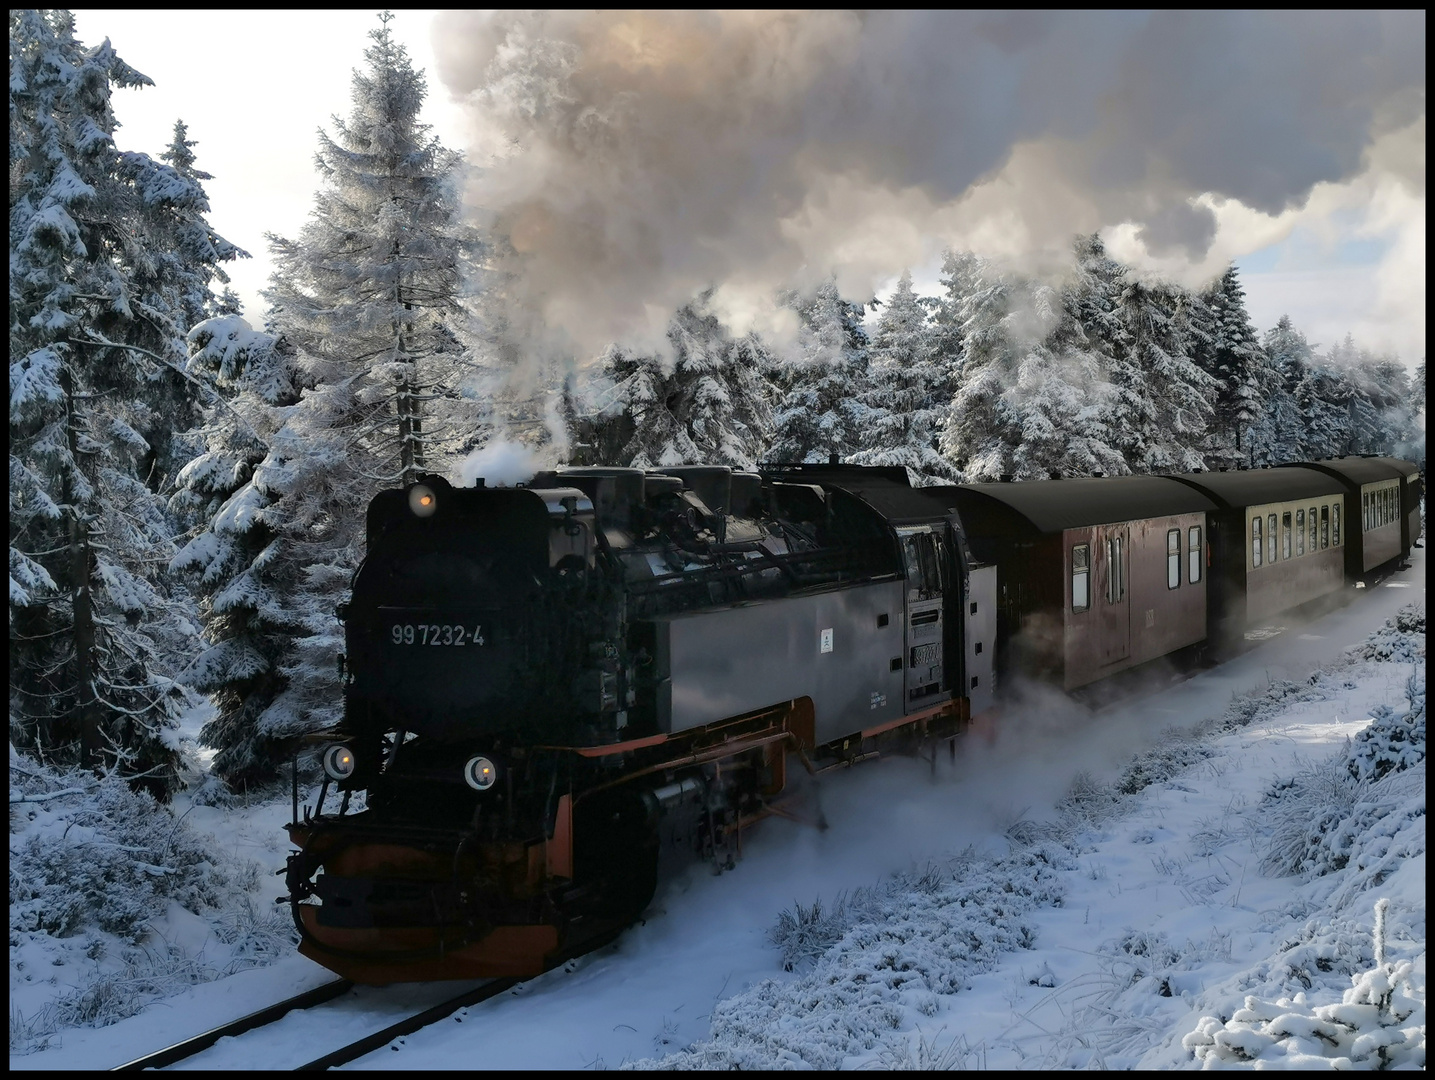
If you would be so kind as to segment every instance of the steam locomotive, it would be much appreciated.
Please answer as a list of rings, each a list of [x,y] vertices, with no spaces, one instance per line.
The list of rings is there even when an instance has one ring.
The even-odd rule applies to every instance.
[[[320,753],[324,776],[315,806],[299,811],[297,770],[287,887],[304,955],[362,983],[531,974],[634,921],[653,897],[660,867],[681,856],[732,867],[748,827],[782,807],[791,769],[814,773],[867,758],[892,739],[935,749],[993,706],[998,680],[1020,670],[1073,690],[1159,657],[1239,636],[1252,623],[1399,563],[1419,535],[1417,467],[1391,459],[1351,458],[1268,470],[911,488],[903,469],[801,464],[751,472],[710,465],[664,469],[570,468],[539,474],[527,486],[454,488],[437,476],[375,496],[367,512],[367,555],[339,612],[346,629],[344,727]]]

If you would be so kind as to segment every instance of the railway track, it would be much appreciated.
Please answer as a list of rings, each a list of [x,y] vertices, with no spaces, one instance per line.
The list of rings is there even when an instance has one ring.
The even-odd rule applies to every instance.
[[[116,1067],[112,1071],[135,1071],[170,1067],[208,1050],[222,1039],[241,1036],[275,1023],[294,1012],[316,1008],[341,998],[358,987],[348,979],[338,979]],[[451,1016],[458,1011],[481,1003],[513,988],[532,977],[506,977],[487,981],[324,1054],[294,1067],[295,1071],[323,1070],[348,1063]],[[563,966],[580,956],[598,949],[619,937],[622,928],[599,935],[556,960],[550,967],[550,971]]]
[[[356,987],[350,980],[340,979],[331,982],[117,1067],[111,1071],[135,1071],[170,1067],[207,1050],[222,1039],[241,1036],[274,1023],[291,1013],[317,1007],[342,997]],[[506,978],[489,981],[295,1067],[296,1071],[321,1070],[344,1064],[448,1017],[460,1009],[478,1004],[510,989],[524,980],[517,978]]]

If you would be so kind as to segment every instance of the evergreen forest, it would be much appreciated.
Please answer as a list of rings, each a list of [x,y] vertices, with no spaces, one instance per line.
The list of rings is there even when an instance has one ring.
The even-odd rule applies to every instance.
[[[1424,370],[1344,341],[1315,344],[1288,317],[1265,329],[1253,325],[1236,265],[1197,290],[1141,274],[1110,256],[1099,235],[1076,236],[1060,280],[1027,278],[971,251],[948,251],[935,295],[921,295],[905,272],[888,298],[840,296],[834,281],[781,295],[798,329],[783,342],[726,326],[703,292],[672,314],[661,354],[615,342],[598,357],[536,356],[508,330],[499,255],[508,241],[466,220],[462,196],[468,163],[419,119],[429,86],[381,17],[354,75],[350,112],[323,131],[315,148],[321,179],[299,235],[266,237],[275,268],[261,313],[242,312],[224,267],[248,255],[210,226],[202,151],[180,119],[159,156],[117,149],[114,90],[150,84],[108,44],[82,44],[67,11],[10,11],[10,733],[12,749],[52,766],[116,773],[163,802],[184,784],[211,784],[217,798],[274,787],[296,747],[339,721],[342,630],[335,612],[363,555],[364,508],[375,493],[433,472],[457,481],[471,455],[508,443],[523,443],[548,463],[656,467],[688,463],[840,462],[904,467],[914,485],[1237,468],[1371,452],[1424,460]],[[198,742],[179,736],[181,716],[204,715]]]

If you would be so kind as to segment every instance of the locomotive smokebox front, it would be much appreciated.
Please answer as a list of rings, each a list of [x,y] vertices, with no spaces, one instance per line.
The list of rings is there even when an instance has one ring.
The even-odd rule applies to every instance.
[[[369,554],[355,578],[346,627],[348,717],[361,718],[367,730],[399,730],[443,743],[490,737],[518,724],[529,732],[553,727],[572,715],[571,687],[579,680],[582,648],[573,638],[581,592],[592,562],[593,512],[590,500],[578,489],[454,489],[438,477],[429,477],[406,491],[385,492],[369,507]]]

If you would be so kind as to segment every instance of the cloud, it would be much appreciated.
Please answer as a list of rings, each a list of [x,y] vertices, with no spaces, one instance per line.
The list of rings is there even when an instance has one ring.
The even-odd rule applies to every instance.
[[[845,294],[867,295],[902,266],[927,262],[942,245],[969,246],[1036,269],[1060,264],[1074,233],[1126,227],[1127,242],[1150,260],[1204,266],[1222,245],[1222,207],[1240,207],[1256,220],[1280,222],[1306,205],[1319,185],[1340,185],[1374,169],[1417,191],[1423,217],[1424,12],[886,12],[446,12],[433,31],[439,77],[465,103],[472,146],[484,171],[470,195],[509,237],[514,333],[526,343],[543,339],[587,359],[613,339],[660,348],[668,313],[699,291],[716,286],[713,306],[743,324],[756,321],[778,287],[837,273]],[[1371,146],[1419,121],[1423,144],[1392,144],[1372,163]]]

